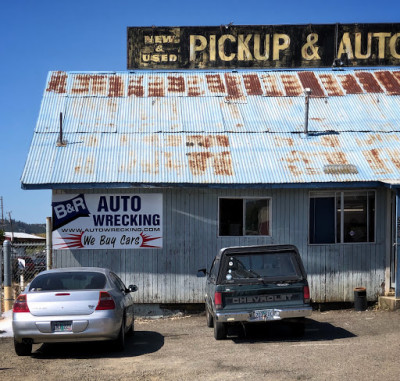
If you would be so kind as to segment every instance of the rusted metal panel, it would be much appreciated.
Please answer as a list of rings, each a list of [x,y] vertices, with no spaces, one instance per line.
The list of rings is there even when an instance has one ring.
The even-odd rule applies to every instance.
[[[363,93],[363,91],[356,79],[352,74],[345,74],[343,75],[338,75],[338,77],[341,82],[342,87],[343,87],[346,92],[346,94],[359,94]]]
[[[286,96],[298,96],[303,93],[303,89],[301,84],[298,79],[297,75],[286,74],[282,74],[281,77],[282,82],[284,86],[286,94]]]
[[[323,73],[319,74],[319,77],[324,88],[327,93],[328,96],[343,96],[344,94],[342,89],[334,75],[330,74],[321,74]]]
[[[387,94],[392,95],[400,95],[400,76],[398,81],[396,78],[391,72],[387,71],[378,71],[374,74],[380,83],[386,90]]]
[[[46,91],[49,92],[54,92],[59,94],[63,94],[66,93],[66,87],[68,74],[65,72],[57,71],[59,72],[54,72],[52,73],[47,86]]]
[[[305,71],[303,72],[299,72],[298,75],[304,89],[305,88],[310,88],[312,92],[311,93],[311,97],[324,97],[325,93],[322,88],[314,72],[309,72]]]
[[[243,80],[247,95],[263,95],[263,93],[259,77],[257,74],[243,74]]]
[[[261,76],[262,82],[265,88],[265,94],[266,96],[277,97],[284,96],[284,92],[282,88],[279,86],[278,81],[279,76],[277,75],[265,74],[261,74]]]
[[[364,89],[367,93],[382,93],[383,91],[382,89],[375,78],[372,73],[363,71],[361,72],[356,71],[355,74],[357,78],[358,78]]]

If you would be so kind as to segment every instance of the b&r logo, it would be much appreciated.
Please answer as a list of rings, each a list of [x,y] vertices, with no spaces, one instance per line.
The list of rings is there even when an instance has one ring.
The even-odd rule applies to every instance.
[[[60,202],[53,202],[52,205],[53,231],[80,217],[86,217],[90,215],[89,211],[86,204],[84,194],[80,194],[72,199]]]

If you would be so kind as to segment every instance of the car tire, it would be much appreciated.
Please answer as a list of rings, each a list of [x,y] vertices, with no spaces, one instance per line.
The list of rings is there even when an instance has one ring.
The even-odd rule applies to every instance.
[[[209,310],[209,309],[206,304],[206,319],[207,327],[212,328],[214,325],[214,320],[212,315]]]
[[[226,324],[224,323],[218,322],[214,320],[214,338],[217,340],[222,340],[226,338]]]
[[[134,325],[134,319],[133,319],[131,324],[126,334],[126,336],[134,336],[135,332]]]
[[[121,326],[117,339],[112,343],[114,344],[113,346],[115,351],[123,351],[125,347],[125,318],[123,318],[121,325]]]
[[[31,355],[32,349],[32,342],[28,341],[24,341],[20,343],[18,342],[14,339],[14,345],[15,351],[18,356],[27,356]]]

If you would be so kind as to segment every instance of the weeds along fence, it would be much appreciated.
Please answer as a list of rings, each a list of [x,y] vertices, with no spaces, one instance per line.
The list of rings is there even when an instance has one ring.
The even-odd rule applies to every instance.
[[[46,270],[47,263],[46,260],[46,243],[11,243],[11,258],[10,263],[12,274],[12,286],[14,293],[14,298],[21,293],[28,283],[40,272]],[[4,302],[4,289],[3,285],[4,275],[4,269],[3,260],[4,256],[2,247],[1,254],[1,274],[2,278],[1,301]],[[3,304],[2,302],[2,311],[4,311]]]

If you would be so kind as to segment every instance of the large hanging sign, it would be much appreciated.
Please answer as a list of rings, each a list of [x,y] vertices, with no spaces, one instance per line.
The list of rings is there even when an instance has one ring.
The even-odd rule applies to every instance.
[[[64,195],[54,194],[52,203],[53,233],[53,249],[129,249],[162,248],[163,227],[162,212],[162,194],[92,194]]]
[[[242,26],[224,25],[216,27],[128,27],[127,34],[128,58],[127,66],[129,70],[136,69],[202,69],[213,68],[217,69],[236,68],[307,68],[341,66],[381,66],[400,65],[400,23],[394,24],[347,24],[311,25]]]

